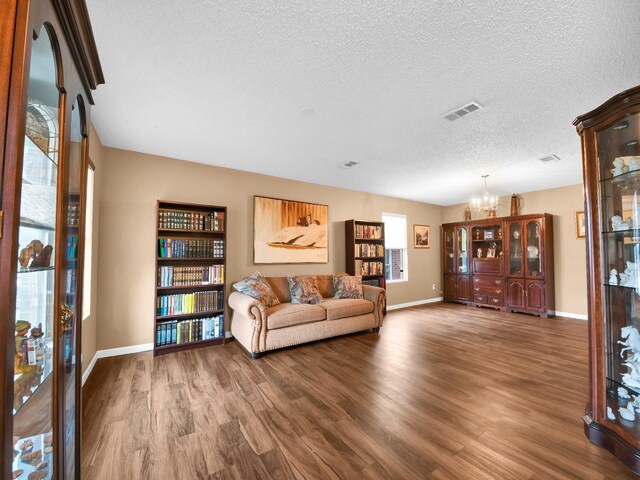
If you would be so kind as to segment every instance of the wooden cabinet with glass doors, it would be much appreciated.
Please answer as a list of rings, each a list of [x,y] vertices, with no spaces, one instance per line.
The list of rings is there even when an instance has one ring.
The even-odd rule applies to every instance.
[[[584,418],[586,434],[591,441],[608,449],[631,469],[640,475],[640,142],[640,86],[616,95],[598,108],[576,119],[574,123],[582,141],[585,198],[590,358],[590,398]]]
[[[442,226],[443,255],[442,259],[443,277],[443,297],[445,301],[464,301],[476,306],[489,307],[501,310],[535,314],[545,318],[554,310],[553,251],[553,216],[548,214],[533,214],[446,224]]]
[[[467,226],[456,224],[450,224],[443,227],[442,235],[444,248],[443,253],[443,270],[444,274],[443,293],[445,300],[450,301],[466,303],[470,301],[470,283],[469,230]]]
[[[0,150],[1,197],[0,228],[0,335],[6,353],[0,375],[4,395],[0,397],[1,478],[80,479],[80,404],[81,374],[80,355],[83,235],[89,120],[91,92],[103,79],[84,2],[28,1],[3,3],[2,35],[0,57],[13,59],[8,75],[0,77],[0,100],[3,121],[0,125],[3,146]]]
[[[507,310],[537,314],[546,318],[548,314],[548,305],[553,303],[554,290],[553,259],[553,225],[552,216],[548,214],[512,217],[505,220],[507,235],[507,261],[506,300]]]

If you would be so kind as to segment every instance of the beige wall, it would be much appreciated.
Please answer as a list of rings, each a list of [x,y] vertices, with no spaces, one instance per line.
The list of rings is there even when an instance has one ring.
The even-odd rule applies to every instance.
[[[100,204],[100,197],[102,193],[103,157],[103,147],[95,129],[91,124],[89,140],[89,156],[96,168],[94,179],[94,199],[92,257],[91,265],[92,275],[90,315],[82,322],[82,372],[84,373],[94,356],[97,350],[96,342],[98,314],[98,270],[99,248]],[[89,268],[86,264],[84,268]]]
[[[158,199],[228,206],[228,236],[227,285],[258,270],[267,275],[332,273],[345,270],[344,219],[380,220],[382,212],[407,214],[408,241],[411,242],[412,224],[428,224],[432,227],[431,248],[418,250],[409,245],[409,281],[388,285],[388,305],[395,305],[437,297],[431,288],[433,283],[440,285],[440,255],[439,228],[443,207],[295,181],[110,148],[105,148],[101,168],[99,284],[99,322],[97,326],[97,350],[149,343],[153,341],[156,203]],[[254,265],[252,245],[253,194],[329,205],[329,263],[304,265]]]
[[[573,314],[587,315],[587,290],[585,240],[576,238],[575,221],[575,211],[584,210],[583,188],[581,184],[572,186],[532,192],[520,195],[520,214],[539,213],[549,213],[554,215],[554,259],[556,311]],[[443,208],[443,223],[462,221],[464,217],[464,211],[465,205],[457,205]],[[503,197],[498,212],[498,216],[508,216],[510,212],[510,197]],[[480,215],[474,214],[473,218],[484,218]]]

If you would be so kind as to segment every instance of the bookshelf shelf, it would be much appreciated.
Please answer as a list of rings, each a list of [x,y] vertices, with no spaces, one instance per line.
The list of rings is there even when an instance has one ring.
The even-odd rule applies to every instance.
[[[226,207],[165,201],[159,201],[157,210],[155,299],[154,322],[154,355],[164,354],[192,348],[224,344],[224,313],[226,301],[225,273],[226,269]],[[190,310],[203,310],[190,313],[170,313]]]
[[[200,318],[202,316],[207,316],[220,314],[224,312],[224,309],[217,309],[215,310],[209,310],[200,312],[196,312],[184,314],[177,314],[161,316],[157,315],[155,319],[160,322],[168,320]]]

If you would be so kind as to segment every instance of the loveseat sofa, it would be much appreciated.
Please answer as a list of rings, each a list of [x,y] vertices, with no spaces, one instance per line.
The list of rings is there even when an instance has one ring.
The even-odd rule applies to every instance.
[[[235,291],[229,297],[229,304],[232,309],[231,330],[234,337],[248,352],[252,359],[258,358],[265,352],[276,349],[322,339],[370,329],[378,333],[383,321],[383,310],[386,299],[385,289],[362,284],[363,298],[334,298],[333,275],[315,275],[316,283],[324,301],[314,304],[292,303],[287,277],[264,277],[281,303],[271,307],[248,295]]]

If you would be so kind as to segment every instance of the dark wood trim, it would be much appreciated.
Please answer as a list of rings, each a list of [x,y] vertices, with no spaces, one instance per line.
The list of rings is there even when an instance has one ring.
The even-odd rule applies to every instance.
[[[588,415],[583,416],[584,424],[584,432],[588,439],[593,443],[608,450],[616,457],[627,467],[636,473],[640,471],[640,451],[632,446],[615,432],[596,422]]]

